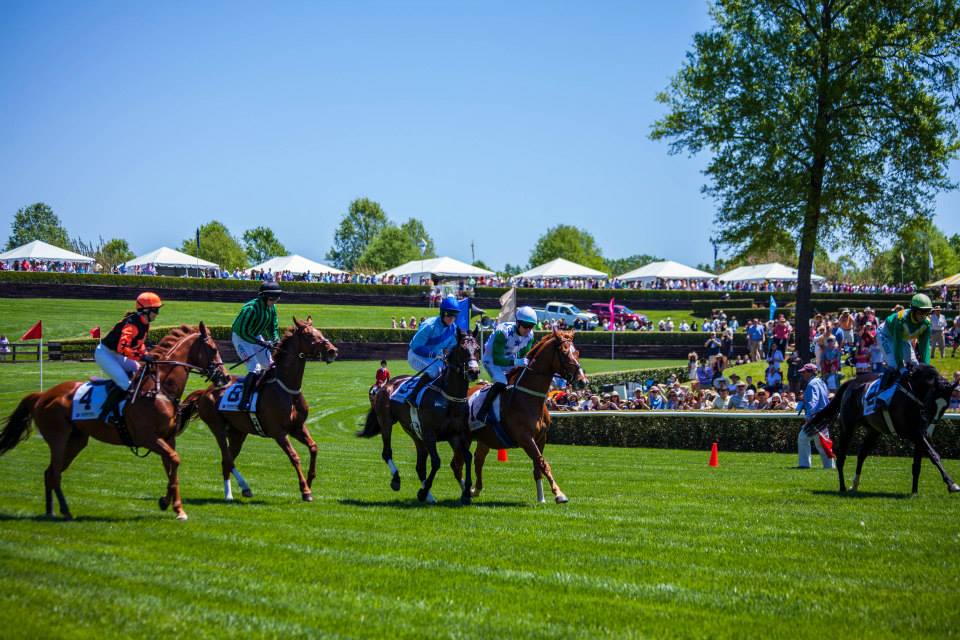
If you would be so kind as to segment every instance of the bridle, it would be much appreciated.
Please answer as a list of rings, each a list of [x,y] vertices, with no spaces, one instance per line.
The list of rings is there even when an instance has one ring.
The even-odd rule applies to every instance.
[[[186,369],[188,373],[194,372],[198,373],[206,380],[211,382],[218,387],[224,387],[229,383],[230,377],[226,372],[218,349],[206,342],[210,338],[209,334],[202,337],[199,331],[185,336],[167,350],[168,354],[192,336],[198,336],[209,357],[208,363],[204,368],[188,362],[171,359],[157,359],[147,363],[141,369],[133,395],[133,402],[138,397],[142,385],[148,371],[152,372],[152,377],[158,393],[168,394],[164,392],[160,383],[159,372],[161,367],[182,368]]]
[[[574,354],[574,346],[572,340],[565,339],[557,335],[558,345],[554,352],[553,357],[558,360],[558,374],[570,384],[574,385],[578,377],[583,375],[582,368]],[[527,374],[553,378],[556,374],[552,371],[539,371],[533,368],[537,360],[537,356],[529,359],[529,363],[521,367],[521,372],[513,384],[516,390],[538,397],[546,397],[546,394],[534,391],[526,387],[521,386],[520,383]],[[561,359],[561,352],[570,357],[565,364]],[[572,364],[576,362],[576,371],[571,373]]]

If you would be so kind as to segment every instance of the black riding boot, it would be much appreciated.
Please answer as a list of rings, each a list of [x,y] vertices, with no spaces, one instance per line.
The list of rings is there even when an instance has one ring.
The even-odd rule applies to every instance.
[[[493,404],[497,396],[501,394],[506,387],[505,383],[495,382],[491,387],[487,393],[483,403],[476,416],[477,420],[485,422],[493,406]]]
[[[898,381],[900,377],[900,371],[893,368],[887,368],[883,373],[880,384],[880,391],[887,389]]]
[[[126,395],[128,391],[116,386],[112,386],[103,405],[98,419],[102,422],[107,422],[110,415],[123,399]]]
[[[240,410],[245,411],[249,411],[253,390],[255,387],[259,375],[255,373],[250,373],[244,378],[243,391],[240,404]]]

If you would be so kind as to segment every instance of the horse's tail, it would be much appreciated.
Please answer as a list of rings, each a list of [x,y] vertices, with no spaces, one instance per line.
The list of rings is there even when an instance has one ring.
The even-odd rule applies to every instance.
[[[855,380],[848,380],[839,387],[832,398],[825,407],[812,418],[804,427],[807,432],[812,434],[832,424],[839,414],[842,404],[845,392],[849,386]]]
[[[23,398],[7,420],[6,425],[0,433],[0,455],[12,450],[18,443],[27,439],[30,433],[32,422],[32,411],[41,395],[39,392],[30,394]]]
[[[191,420],[197,416],[196,409],[197,403],[207,390],[202,389],[189,394],[187,397],[180,405],[176,432],[178,436],[185,430]]]
[[[381,428],[380,423],[377,417],[375,409],[371,408],[368,412],[366,418],[364,427],[365,428],[356,432],[356,437],[369,438],[373,437],[381,432]]]

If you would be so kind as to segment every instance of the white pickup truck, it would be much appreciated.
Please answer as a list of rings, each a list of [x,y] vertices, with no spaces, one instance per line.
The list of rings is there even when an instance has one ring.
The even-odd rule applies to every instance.
[[[539,322],[560,320],[564,321],[566,326],[571,328],[576,327],[581,327],[588,330],[592,330],[599,326],[599,319],[597,315],[591,312],[586,312],[582,311],[576,306],[570,303],[556,302],[549,302],[544,309],[534,308]]]

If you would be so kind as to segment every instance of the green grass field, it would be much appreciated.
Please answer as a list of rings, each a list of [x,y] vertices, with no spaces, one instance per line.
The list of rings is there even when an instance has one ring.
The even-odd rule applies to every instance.
[[[304,389],[313,409],[309,424],[320,448],[314,503],[301,503],[291,466],[274,442],[249,439],[238,464],[256,493],[253,499],[224,504],[217,449],[205,425],[195,422],[178,441],[187,521],[181,524],[155,506],[166,485],[158,458],[136,459],[126,449],[92,442],[64,476],[64,488],[77,521],[41,520],[47,447],[36,435],[0,460],[0,627],[4,638],[298,637],[539,638],[656,637],[948,637],[958,635],[960,576],[960,502],[948,495],[931,465],[924,464],[919,497],[909,499],[910,460],[870,458],[858,496],[839,497],[834,472],[792,469],[794,456],[720,452],[720,468],[707,468],[708,452],[547,446],[546,455],[571,503],[536,505],[530,462],[514,449],[507,464],[488,458],[485,493],[470,507],[458,506],[459,489],[444,466],[433,489],[440,503],[429,508],[416,502],[413,446],[403,433],[395,433],[395,453],[405,483],[399,493],[391,492],[379,442],[354,438],[374,364],[363,362],[309,365]],[[0,365],[0,415],[7,415],[22,395],[37,388],[36,365]],[[47,383],[90,375],[93,365],[61,364],[46,366]],[[960,464],[949,459],[947,469],[960,476]]]
[[[131,302],[116,300],[50,299],[46,298],[26,299],[0,298],[0,335],[7,335],[11,341],[15,341],[38,320],[43,320],[45,341],[89,336],[88,331],[97,325],[106,331],[134,306]],[[322,327],[390,328],[392,318],[428,317],[435,314],[437,310],[424,307],[410,307],[289,304],[282,301],[279,306],[282,324],[291,322],[292,315],[302,319],[311,314],[316,325]],[[241,304],[208,302],[189,302],[166,300],[157,325],[197,324],[201,320],[212,325],[231,325],[240,308]],[[690,314],[678,314],[670,311],[645,312],[655,321],[671,315],[676,323],[682,317],[692,320]]]

